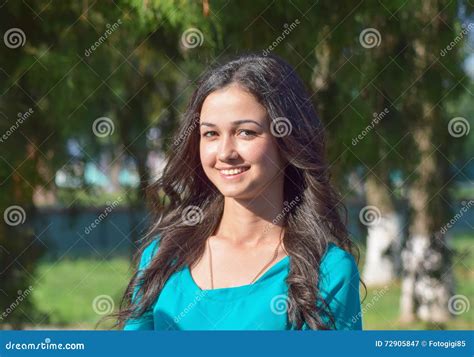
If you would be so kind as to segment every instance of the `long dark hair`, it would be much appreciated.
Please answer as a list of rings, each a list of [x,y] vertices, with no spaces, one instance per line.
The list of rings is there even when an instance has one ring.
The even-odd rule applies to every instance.
[[[354,248],[346,229],[347,210],[330,183],[330,176],[326,162],[324,128],[301,81],[293,68],[279,57],[271,55],[245,54],[219,66],[215,66],[201,77],[189,103],[182,123],[174,138],[173,144],[167,155],[167,162],[161,177],[149,187],[147,192],[153,215],[153,223],[134,259],[135,264],[150,241],[159,236],[160,240],[158,252],[142,275],[135,273],[123,296],[118,313],[115,327],[123,328],[126,320],[139,317],[150,308],[158,297],[165,283],[173,273],[196,262],[203,255],[207,238],[212,235],[220,221],[224,206],[224,197],[207,178],[200,163],[199,146],[200,141],[199,120],[202,105],[208,94],[234,83],[248,91],[266,108],[269,120],[277,135],[276,141],[282,157],[286,163],[284,175],[284,204],[297,201],[285,216],[283,244],[291,259],[290,270],[286,280],[288,288],[288,320],[294,328],[301,329],[305,322],[310,329],[324,329],[331,328],[322,317],[328,315],[330,324],[335,324],[327,305],[320,296],[318,288],[320,262],[330,242],[351,253]],[[198,207],[199,224],[189,226],[184,217],[191,207]],[[141,297],[137,303],[131,301],[136,287]]]

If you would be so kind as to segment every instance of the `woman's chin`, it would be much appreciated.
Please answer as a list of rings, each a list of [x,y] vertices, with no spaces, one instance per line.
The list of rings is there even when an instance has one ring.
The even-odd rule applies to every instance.
[[[247,190],[237,189],[238,188],[234,189],[230,188],[226,187],[228,188],[221,188],[220,191],[223,196],[227,198],[242,199],[249,199],[249,195]]]

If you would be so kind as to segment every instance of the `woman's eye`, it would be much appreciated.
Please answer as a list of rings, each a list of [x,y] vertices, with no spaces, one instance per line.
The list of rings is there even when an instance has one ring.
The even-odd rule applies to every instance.
[[[243,132],[247,133],[246,134],[246,135],[243,136],[255,136],[256,132],[249,130],[247,130],[243,129],[245,130],[241,130],[240,129],[239,134]]]
[[[244,130],[238,130],[238,134],[245,133],[244,137],[248,137],[255,136],[256,134],[256,132],[249,130],[242,129]],[[215,136],[213,135],[217,133],[214,131],[208,131],[204,133],[201,135],[204,137],[210,137]]]
[[[204,133],[203,136],[206,137],[211,137],[208,135],[207,134],[211,133],[215,133],[215,131],[208,131]]]

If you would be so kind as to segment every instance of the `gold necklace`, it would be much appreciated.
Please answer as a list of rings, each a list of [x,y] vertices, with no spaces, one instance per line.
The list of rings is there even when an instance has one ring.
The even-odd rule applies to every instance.
[[[271,260],[261,269],[250,283],[251,284],[253,284],[255,280],[259,277],[260,274],[268,268],[268,266],[274,262],[278,255],[278,251],[282,241],[281,237],[283,230],[282,228],[279,239],[279,243],[277,245],[273,256]],[[212,254],[209,239],[207,239],[208,248],[209,252],[209,259],[210,271],[211,289],[214,289],[214,285],[213,281],[214,281],[213,277],[212,258]]]

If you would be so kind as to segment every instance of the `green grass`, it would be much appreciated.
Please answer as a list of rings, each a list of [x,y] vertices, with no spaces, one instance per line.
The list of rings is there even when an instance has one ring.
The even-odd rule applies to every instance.
[[[100,295],[108,295],[112,297],[116,309],[131,274],[129,260],[122,258],[117,258],[107,261],[101,261],[89,259],[69,260],[64,260],[57,263],[45,262],[40,264],[37,275],[40,280],[34,285],[33,300],[40,314],[32,323],[32,328],[38,323],[48,329],[48,325],[57,328],[78,328],[91,329],[101,317],[94,310],[92,306],[94,298]],[[420,322],[405,324],[398,321],[400,289],[400,283],[396,282],[388,286],[385,291],[380,288],[369,288],[366,299],[361,303],[366,309],[363,322],[365,329],[472,329],[474,308],[450,321],[443,326],[437,325],[430,325]],[[456,237],[452,243],[457,252],[453,259],[456,284],[456,294],[466,295],[471,301],[474,294],[474,262],[472,248],[473,236],[466,235]],[[99,326],[106,329],[107,323]],[[363,266],[363,255],[359,267]],[[365,290],[361,289],[362,297]],[[379,298],[375,300],[377,293]],[[368,305],[372,301],[372,306]]]
[[[117,258],[106,261],[88,259],[64,260],[56,264],[44,262],[39,267],[37,276],[41,279],[34,285],[33,295],[34,302],[41,315],[41,319],[45,319],[42,323],[60,326],[76,325],[80,327],[93,328],[94,324],[103,316],[93,310],[93,300],[100,295],[109,295],[113,300],[116,309],[131,273],[129,269],[130,262],[124,258]]]

